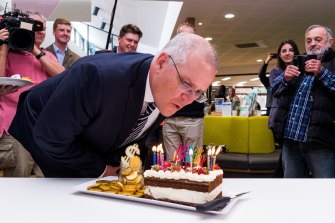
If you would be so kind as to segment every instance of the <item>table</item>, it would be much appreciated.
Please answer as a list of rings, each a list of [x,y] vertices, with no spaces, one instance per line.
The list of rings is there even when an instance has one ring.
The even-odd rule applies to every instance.
[[[236,193],[247,191],[252,191],[247,198],[238,201],[226,215],[213,215],[151,205],[97,196],[76,192],[73,187],[93,179],[27,178],[0,178],[0,216],[1,222],[9,222],[14,223],[18,222],[51,223],[73,222],[77,223],[110,222],[147,222],[164,223],[171,222],[176,223],[181,222],[185,223],[210,222],[233,223],[231,222],[252,223],[317,222],[327,223],[335,220],[334,208],[335,194],[335,180],[329,179],[224,179],[223,190]]]

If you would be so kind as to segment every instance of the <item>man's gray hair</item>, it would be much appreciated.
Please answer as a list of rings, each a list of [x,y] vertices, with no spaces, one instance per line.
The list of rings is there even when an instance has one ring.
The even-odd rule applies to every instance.
[[[180,33],[169,41],[165,47],[163,48],[161,52],[165,52],[169,54],[169,55],[173,57],[175,63],[183,64],[188,63],[188,59],[191,53],[198,52],[203,55],[207,63],[214,66],[215,70],[217,69],[218,63],[216,51],[212,45],[207,41],[203,38],[195,34],[187,33]],[[191,63],[194,61],[189,61]],[[169,62],[172,64],[172,61]]]
[[[320,28],[320,27],[325,29],[327,33],[327,40],[329,40],[333,38],[333,33],[331,29],[323,25],[318,25],[318,24],[316,25],[312,25],[306,29],[305,35],[311,30],[316,28]]]
[[[46,17],[39,12],[37,11],[27,11],[27,12],[30,18],[31,15],[36,15],[40,17],[44,20],[46,21],[47,20]]]

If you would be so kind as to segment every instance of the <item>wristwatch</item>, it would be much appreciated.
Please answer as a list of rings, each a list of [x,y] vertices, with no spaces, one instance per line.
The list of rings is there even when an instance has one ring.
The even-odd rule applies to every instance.
[[[41,51],[37,56],[36,54],[36,59],[40,59],[41,57],[45,55],[46,54]]]

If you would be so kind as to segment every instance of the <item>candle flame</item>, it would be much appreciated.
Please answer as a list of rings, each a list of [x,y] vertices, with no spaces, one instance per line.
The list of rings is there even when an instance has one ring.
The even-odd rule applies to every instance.
[[[153,152],[156,152],[157,151],[156,146],[153,146],[152,149]]]
[[[158,146],[157,151],[161,152],[159,153],[164,153],[164,151],[162,147],[162,144],[161,144],[159,145]]]
[[[215,155],[215,146],[213,146],[211,150],[211,154],[212,156]]]
[[[192,156],[193,154],[193,149],[189,149],[189,155]]]
[[[216,151],[215,155],[218,155],[219,154],[221,150],[221,146],[220,145]]]

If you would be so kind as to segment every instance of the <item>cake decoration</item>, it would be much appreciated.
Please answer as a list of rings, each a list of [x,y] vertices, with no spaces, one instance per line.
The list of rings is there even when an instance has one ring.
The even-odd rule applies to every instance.
[[[204,150],[203,147],[199,147],[180,145],[174,154],[172,162],[159,162],[158,160],[164,160],[164,152],[161,151],[161,144],[157,147],[153,147],[152,152],[157,159],[153,159],[153,164],[150,170],[146,170],[144,173],[144,185],[145,183],[144,197],[146,198],[165,201],[182,204],[194,206],[198,204],[203,204],[218,198],[222,197],[222,182],[223,172],[216,163],[216,157],[221,150],[221,146],[207,146],[207,158],[203,155]],[[207,166],[205,168],[203,165],[206,159],[207,159]]]
[[[140,151],[137,144],[133,144],[135,145],[128,146],[125,151],[126,155],[121,157],[120,169],[119,176],[118,180],[110,180],[112,181],[104,180],[97,180],[95,185],[90,185],[87,189],[92,191],[105,192],[109,193],[127,195],[125,196],[143,197],[144,193],[144,187],[142,171],[142,162],[139,156],[140,155]]]

